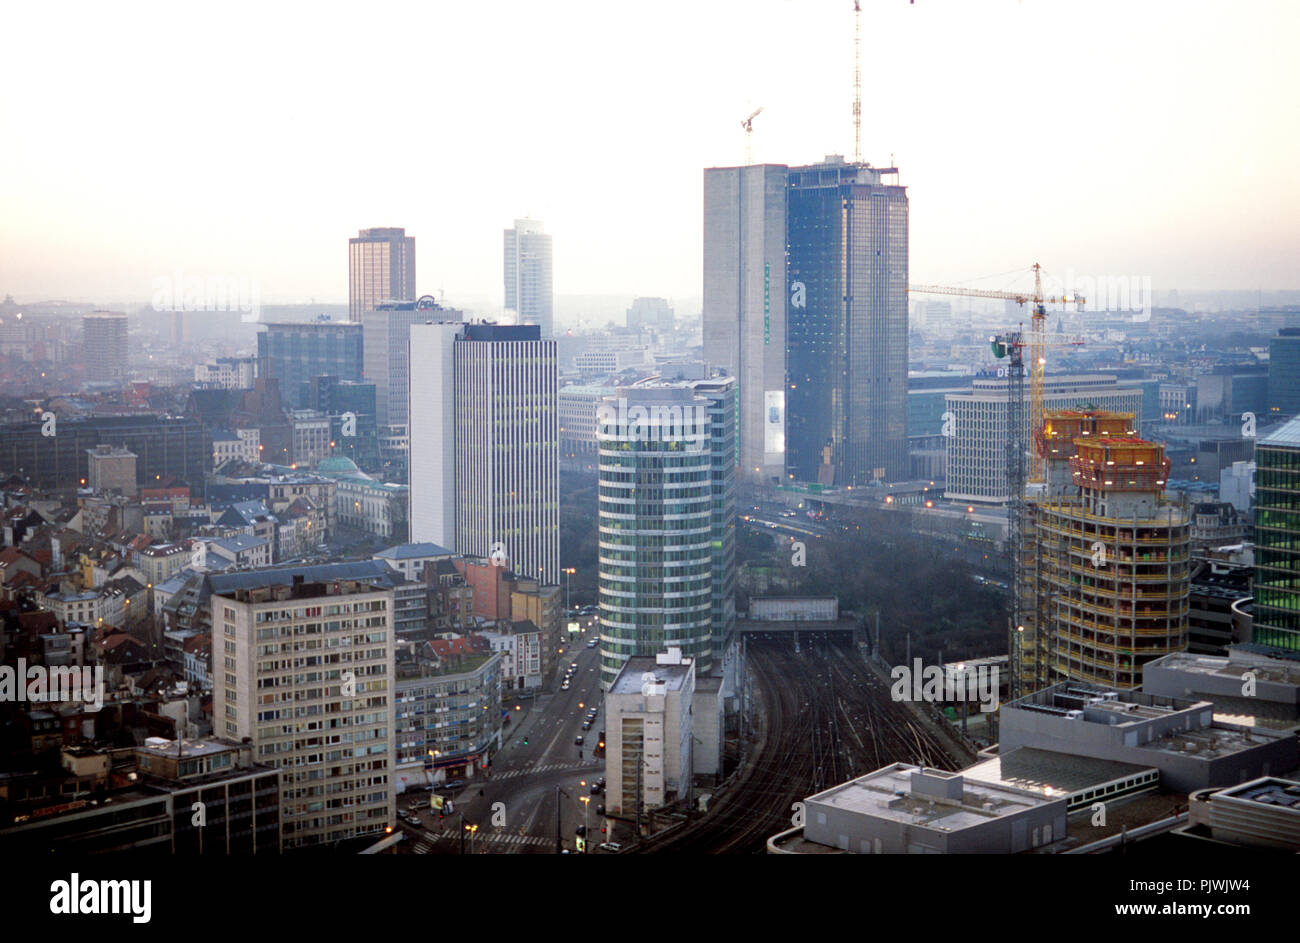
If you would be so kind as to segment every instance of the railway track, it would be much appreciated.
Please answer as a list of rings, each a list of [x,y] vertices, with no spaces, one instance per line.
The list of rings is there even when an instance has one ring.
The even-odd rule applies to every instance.
[[[806,641],[797,653],[788,640],[751,641],[748,658],[751,681],[761,702],[761,737],[752,762],[707,814],[639,843],[637,850],[650,853],[763,853],[767,837],[792,826],[793,804],[844,781],[898,761],[948,769],[958,768],[940,741],[912,717],[905,706],[891,700],[888,689],[871,674],[850,645],[828,641]]]

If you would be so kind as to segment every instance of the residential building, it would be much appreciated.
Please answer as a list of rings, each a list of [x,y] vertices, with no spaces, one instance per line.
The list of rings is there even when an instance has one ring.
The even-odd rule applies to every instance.
[[[501,746],[502,712],[502,658],[482,636],[473,636],[403,644],[397,661],[394,730],[396,745],[396,766],[394,780],[399,793],[414,786],[471,780],[488,762],[492,753]]]
[[[281,821],[285,849],[325,844],[365,835],[381,835],[395,820],[395,698],[393,592],[379,581],[339,579],[309,583],[306,572],[290,570],[210,576],[213,656],[221,661],[213,676],[214,733],[233,740],[249,738],[256,761],[281,769]]]
[[[234,390],[245,390],[253,387],[256,376],[256,359],[252,357],[219,357],[214,360],[196,365],[194,369],[194,382],[202,387]]]
[[[83,361],[87,380],[123,385],[128,377],[129,368],[128,319],[126,314],[97,311],[83,316]]]
[[[373,554],[373,559],[382,560],[408,580],[423,581],[425,566],[430,563],[452,559],[456,556],[452,551],[432,543],[407,543],[395,545]]]

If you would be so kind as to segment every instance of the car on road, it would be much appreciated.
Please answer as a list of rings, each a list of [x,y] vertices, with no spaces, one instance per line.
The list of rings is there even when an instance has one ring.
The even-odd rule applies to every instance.
[[[577,661],[570,663],[569,667],[571,671],[576,671],[579,666]]]
[[[575,745],[582,746],[584,742],[584,737],[581,735],[577,735],[574,741]]]
[[[592,639],[587,642],[587,648],[592,649],[596,648],[598,644],[597,640]]]
[[[622,847],[620,843],[612,842],[603,842],[598,847],[602,850],[613,853],[617,853],[621,851]]]
[[[597,783],[592,783],[589,790],[591,795],[599,795],[601,792],[601,786]]]
[[[570,689],[570,684],[566,677],[561,686],[561,691],[566,691]]]
[[[606,810],[604,804],[599,804],[596,808],[596,813],[599,817],[605,815]]]
[[[408,814],[402,817],[406,823],[414,827],[420,828],[423,824],[419,818],[413,814]]]
[[[582,725],[581,729],[584,731],[588,731],[591,729],[592,725],[591,721],[587,720]]]

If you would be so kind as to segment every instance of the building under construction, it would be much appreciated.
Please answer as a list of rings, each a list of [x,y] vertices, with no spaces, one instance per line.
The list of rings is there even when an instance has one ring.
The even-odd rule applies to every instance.
[[[1020,596],[1021,625],[1011,627],[1012,680],[1022,695],[1064,680],[1084,681],[1128,690],[1141,685],[1143,664],[1186,647],[1189,605],[1190,519],[1185,509],[1162,498],[1170,464],[1162,446],[1133,435],[1133,413],[1061,410],[1046,412],[1034,442],[1045,471],[1044,492],[1027,500],[1022,518],[1022,554],[1016,589]]]

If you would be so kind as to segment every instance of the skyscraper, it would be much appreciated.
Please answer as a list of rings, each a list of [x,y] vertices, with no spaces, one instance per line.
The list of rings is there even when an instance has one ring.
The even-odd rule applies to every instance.
[[[738,378],[740,467],[743,478],[768,482],[789,478],[833,484],[859,484],[877,480],[898,480],[907,476],[908,202],[905,188],[884,181],[897,170],[849,163],[833,155],[820,164],[801,167],[763,165],[705,170],[704,293],[704,345],[706,358]]]
[[[374,309],[379,302],[390,300],[399,301],[412,301],[416,299],[415,284],[415,239],[405,235],[405,228],[374,228],[360,230],[358,237],[349,239],[349,321],[360,322],[365,311]]]
[[[411,361],[422,366],[411,375],[409,419],[412,542],[433,542],[465,554],[503,559],[516,574],[552,585],[559,582],[559,516],[557,404],[558,380],[555,341],[541,338],[539,326],[447,323],[416,324],[410,329]]]
[[[394,708],[394,591],[381,580],[354,576],[357,564],[317,566],[210,575],[213,640],[224,660],[222,669],[213,672],[214,732],[231,740],[249,739],[258,762],[281,769],[281,816],[284,848],[318,845],[384,832],[395,816],[393,712]]]
[[[788,254],[787,467],[796,479],[840,485],[907,478],[908,258],[908,200],[905,188],[884,181],[897,170],[846,163],[833,155],[820,164],[790,168],[787,207]]]
[[[513,229],[504,230],[504,272],[505,308],[515,312],[518,324],[535,324],[541,326],[541,338],[553,338],[552,237],[544,232],[542,222],[528,219],[517,219]]]
[[[739,380],[739,467],[742,480],[771,483],[786,476],[786,315],[787,167],[778,164],[704,170],[704,227],[703,338],[705,359]]]
[[[87,380],[101,382],[124,382],[128,374],[128,319],[126,314],[106,312],[94,312],[83,316],[84,362]]]
[[[461,312],[442,308],[431,296],[417,301],[382,301],[374,309],[362,311],[364,376],[376,386],[377,421],[379,426],[404,426],[407,422],[409,393],[409,339],[411,326],[431,321],[461,321]]]
[[[598,420],[600,468],[599,526],[600,564],[601,682],[610,685],[629,657],[656,653],[671,645],[692,658],[703,675],[720,669],[734,622],[734,450],[735,380],[723,378],[692,381],[653,381],[621,389],[602,404]]]

